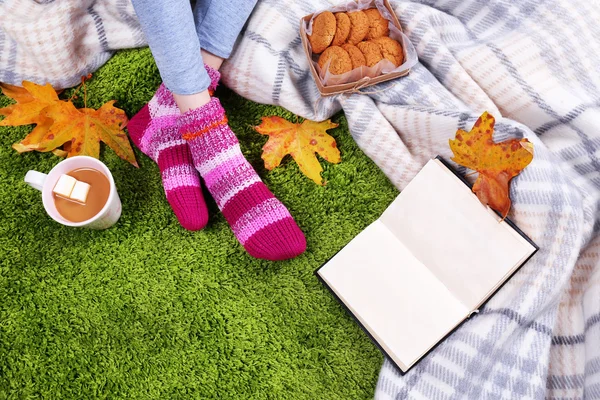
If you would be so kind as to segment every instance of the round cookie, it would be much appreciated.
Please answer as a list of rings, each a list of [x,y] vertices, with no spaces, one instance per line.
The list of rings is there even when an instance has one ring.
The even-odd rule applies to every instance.
[[[366,61],[364,56],[360,49],[354,45],[348,43],[340,47],[347,51],[349,55],[352,62],[352,69],[354,69],[362,66],[366,66]]]
[[[364,12],[367,16],[369,21],[369,28],[368,32],[365,37],[366,40],[370,40],[389,35],[389,31],[388,22],[380,13],[378,9],[373,8],[371,9],[364,10]]]
[[[366,60],[366,64],[369,68],[373,66],[383,59],[383,56],[379,47],[376,43],[364,41],[357,44],[358,49],[362,52]]]
[[[336,32],[336,19],[333,13],[326,11],[319,14],[313,21],[312,30],[312,34],[308,36],[313,52],[318,54],[324,51],[331,43]]]
[[[342,12],[340,12],[335,14],[336,22],[336,32],[331,45],[336,46],[340,46],[345,43],[347,39],[350,32],[351,23],[348,15]]]
[[[404,60],[404,56],[402,47],[399,42],[389,37],[381,37],[370,41],[377,44],[380,50],[383,57],[389,60],[397,67],[401,65]]]
[[[323,52],[319,58],[318,64],[322,70],[324,68],[328,60],[331,60],[330,64],[328,69],[330,73],[338,75],[350,71],[352,68],[352,62],[350,57],[347,51],[338,46],[330,46]]]
[[[364,39],[369,29],[369,21],[366,14],[362,11],[355,11],[353,12],[346,12],[349,18],[351,23],[351,27],[350,31],[347,42],[355,45],[360,42]]]

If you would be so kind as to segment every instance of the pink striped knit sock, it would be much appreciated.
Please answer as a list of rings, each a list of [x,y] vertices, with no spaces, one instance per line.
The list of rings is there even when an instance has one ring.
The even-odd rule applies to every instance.
[[[144,153],[157,163],[162,177],[163,187],[168,201],[181,225],[186,229],[193,231],[203,229],[208,220],[208,213],[206,204],[203,196],[199,177],[193,165],[193,160],[188,146],[178,133],[176,125],[177,119],[181,114],[171,94],[162,83],[156,93],[148,104],[137,114],[133,117],[128,126],[129,133],[135,145]]]
[[[214,98],[207,105],[184,113],[177,121],[182,136],[189,144],[196,167],[204,179],[206,185],[232,229],[235,235],[251,256],[275,261],[292,258],[304,252],[306,245],[305,237],[283,204],[277,200],[261,180],[241,152],[237,138],[228,125],[224,110],[218,99]]]
[[[188,230],[200,230],[206,225],[208,218],[207,208],[202,194],[200,181],[187,143],[181,139],[176,126],[176,121],[180,114],[172,94],[162,83],[159,88],[148,104],[143,107],[131,120],[128,125],[128,130],[135,145],[158,164],[161,174],[166,197],[181,225]],[[205,65],[207,71],[211,79],[211,84],[209,89],[212,93],[216,88],[221,75],[217,70]]]

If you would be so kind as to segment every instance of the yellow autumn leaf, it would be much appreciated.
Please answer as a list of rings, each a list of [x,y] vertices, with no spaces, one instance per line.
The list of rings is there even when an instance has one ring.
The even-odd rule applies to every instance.
[[[124,111],[114,107],[114,101],[109,101],[97,110],[87,108],[77,109],[69,102],[56,103],[45,110],[45,115],[54,121],[47,133],[39,142],[38,151],[51,151],[70,141],[70,146],[67,156],[85,155],[98,158],[100,150],[100,141],[106,143],[120,157],[137,167],[138,166],[128,139],[123,129],[128,120]]]
[[[33,124],[38,124],[27,137],[19,144],[12,145],[19,152],[36,150],[37,146],[37,141],[44,136],[52,122],[45,117],[41,112],[50,105],[60,101],[56,92],[49,83],[43,86],[31,82],[23,81],[23,88],[11,85],[4,84],[0,85],[2,89],[3,94],[14,99],[17,103],[0,109],[0,115],[7,116],[0,122],[0,126],[17,126]]]
[[[285,155],[291,155],[298,165],[302,173],[319,185],[323,185],[321,174],[322,168],[314,153],[318,154],[324,159],[332,163],[337,163],[341,161],[340,153],[334,138],[325,132],[339,125],[328,120],[321,122],[306,120],[299,124],[295,124],[277,116],[262,117],[262,123],[255,128],[259,133],[269,136],[269,139],[263,148],[262,158],[265,163],[265,169],[272,170],[279,166]]]
[[[116,152],[118,156],[137,166],[133,150],[126,135],[123,130],[128,121],[125,111],[114,107],[114,101],[107,102],[98,110],[87,108],[77,109],[70,100],[60,100],[57,93],[50,84],[40,85],[24,80],[23,87],[1,84],[3,94],[15,100],[17,103],[0,109],[0,115],[7,117],[0,121],[0,126],[14,126],[36,124],[35,128],[23,140],[11,146],[20,153],[34,150],[42,152],[51,151],[58,156],[65,156],[86,155],[98,158],[100,151],[100,141],[104,142]],[[84,90],[84,104],[86,103],[85,80],[92,76],[82,77],[82,86]]]
[[[533,159],[533,144],[526,139],[511,139],[498,143],[493,142],[493,137],[495,118],[485,111],[476,122],[470,131],[458,130],[455,139],[448,141],[454,156],[452,160],[461,165],[479,172],[479,176],[475,182],[472,189],[482,203],[501,213],[503,217],[507,217],[511,204],[509,193],[509,185],[512,178],[518,175]]]

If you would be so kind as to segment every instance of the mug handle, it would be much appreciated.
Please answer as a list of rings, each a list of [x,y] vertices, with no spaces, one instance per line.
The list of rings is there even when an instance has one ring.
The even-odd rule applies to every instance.
[[[32,170],[29,170],[26,174],[24,180],[27,184],[36,189],[40,191],[42,191],[45,182],[47,177],[47,174]]]

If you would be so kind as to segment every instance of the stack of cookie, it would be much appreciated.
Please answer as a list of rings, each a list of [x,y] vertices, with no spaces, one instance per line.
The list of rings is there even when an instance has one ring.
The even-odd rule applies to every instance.
[[[404,57],[402,46],[395,40],[389,37],[388,20],[384,18],[376,8],[358,11],[333,13],[328,11],[323,12],[314,18],[312,28],[312,34],[307,36],[314,54],[320,54],[318,64],[323,69],[329,61],[329,72],[338,75],[362,66],[372,67],[385,58],[390,61],[397,67],[403,63]]]

